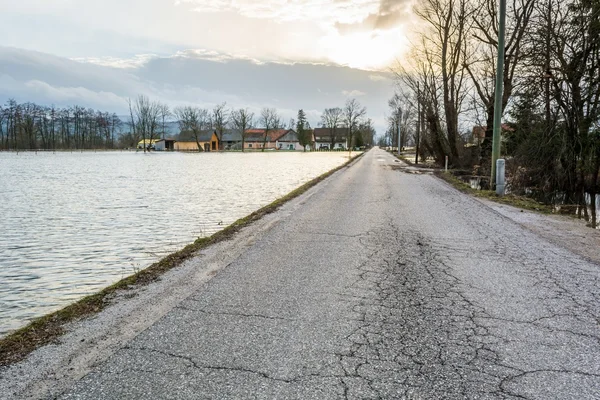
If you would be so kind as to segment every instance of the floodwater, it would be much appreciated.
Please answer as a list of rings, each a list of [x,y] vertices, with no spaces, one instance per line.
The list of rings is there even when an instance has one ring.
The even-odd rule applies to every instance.
[[[238,219],[266,205],[304,183],[347,161],[347,153],[297,153],[291,152],[237,153],[181,153],[85,152],[81,153],[0,153],[0,205],[3,211],[0,220],[0,336],[24,325],[30,320],[58,309],[88,294],[93,293],[144,267],[200,237],[210,235]]]

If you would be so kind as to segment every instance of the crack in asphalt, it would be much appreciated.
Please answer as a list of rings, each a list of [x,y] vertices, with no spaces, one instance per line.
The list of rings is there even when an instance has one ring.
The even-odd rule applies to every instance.
[[[550,334],[560,331],[596,340],[597,336],[561,329],[554,329],[543,325],[542,321],[564,315],[559,313],[528,320],[522,320],[494,317],[470,300],[463,292],[463,283],[452,272],[452,267],[447,263],[453,255],[448,247],[433,243],[417,232],[401,231],[391,221],[385,234],[378,236],[390,239],[383,242],[370,244],[381,263],[367,261],[361,265],[357,280],[347,289],[356,290],[361,294],[352,296],[347,294],[340,298],[358,301],[353,310],[362,316],[356,321],[363,323],[345,337],[348,344],[346,351],[340,352],[338,356],[347,378],[361,379],[372,392],[375,398],[389,398],[396,395],[405,398],[434,398],[440,395],[439,388],[443,387],[444,398],[465,398],[473,395],[476,388],[481,396],[493,394],[498,398],[528,398],[506,388],[507,383],[531,372],[504,363],[496,345],[509,339],[492,333],[482,320],[500,320],[533,326],[545,330]],[[373,367],[386,362],[388,371],[396,371],[387,380],[383,374],[373,374]],[[345,398],[359,398],[345,385]],[[579,374],[586,372],[563,369],[563,373]]]
[[[309,398],[308,380],[326,380],[331,393],[311,398],[378,399],[539,399],[557,397],[578,399],[600,386],[600,369],[592,359],[600,353],[600,283],[597,266],[586,263],[483,209],[481,204],[428,177],[404,174],[401,188],[391,188],[389,168],[386,175],[369,175],[350,190],[351,178],[342,183],[331,182],[329,196],[312,197],[313,209],[298,214],[299,221],[266,236],[244,263],[236,261],[195,296],[174,308],[180,311],[124,350],[136,353],[122,355],[112,368],[133,371],[135,367],[157,379],[167,367],[159,359],[153,366],[152,353],[182,361],[184,369],[223,373],[215,387],[199,386],[203,390],[220,396],[223,382],[247,383],[246,390],[264,389],[255,379],[273,382],[256,398]],[[350,208],[328,209],[330,204],[349,203],[344,190],[361,194],[351,209],[360,209],[372,219],[336,221]],[[268,263],[261,261],[278,241],[297,244],[274,251]],[[331,219],[320,232],[306,227],[327,218]],[[414,191],[410,196],[402,196],[405,186]],[[431,208],[418,211],[423,202]],[[210,318],[206,316],[230,316],[235,318]],[[138,367],[135,356],[145,361]],[[310,266],[302,257],[312,258]],[[371,186],[360,192],[367,181]],[[306,235],[316,236],[307,242]]]
[[[183,305],[180,304],[174,308],[178,309],[203,313],[203,314],[214,315],[223,315],[240,317],[251,318],[256,318],[274,320],[292,321],[296,321],[297,319],[266,315],[259,314],[255,314],[236,312],[214,311],[210,311],[208,310],[195,308]],[[197,301],[190,298],[186,301]]]

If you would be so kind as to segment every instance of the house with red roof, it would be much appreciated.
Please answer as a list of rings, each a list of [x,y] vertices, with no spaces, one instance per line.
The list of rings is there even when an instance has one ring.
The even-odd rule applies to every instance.
[[[269,130],[265,142],[265,129],[250,129],[246,131],[244,149],[255,150],[270,149],[274,150],[279,149],[279,145],[278,141],[283,137],[289,134],[293,130],[283,129],[279,129]]]

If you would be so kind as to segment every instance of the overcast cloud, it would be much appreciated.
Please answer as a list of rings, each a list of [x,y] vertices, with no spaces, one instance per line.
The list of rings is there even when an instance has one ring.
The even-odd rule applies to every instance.
[[[341,106],[349,96],[355,97],[369,107],[369,114],[382,130],[386,101],[393,91],[386,67],[402,54],[407,41],[405,33],[411,20],[412,0],[155,0],[0,0],[0,35],[4,48],[0,48],[0,99],[9,97],[51,104],[80,104],[116,111],[123,110],[127,98],[143,93],[174,105],[191,103],[208,106],[225,100],[232,106],[276,107],[289,116],[300,108],[308,109],[315,117],[324,107]]]
[[[120,68],[86,62],[80,62],[56,56],[20,49],[0,47],[0,92],[6,99],[14,96],[19,102],[32,101],[42,104],[65,106],[76,104],[119,113],[125,115],[127,111],[127,99],[141,93],[174,106],[191,104],[209,108],[221,102],[227,102],[230,107],[248,107],[257,113],[263,107],[276,107],[288,121],[301,107],[307,111],[311,124],[316,124],[322,110],[328,107],[342,106],[348,97],[355,97],[369,109],[369,115],[381,130],[384,124],[383,116],[386,100],[393,92],[390,73],[358,70],[347,67],[296,63],[292,64],[254,61],[233,58],[229,56],[220,57],[213,53],[207,57],[195,52],[186,52],[170,57],[154,57],[143,60],[122,60]]]

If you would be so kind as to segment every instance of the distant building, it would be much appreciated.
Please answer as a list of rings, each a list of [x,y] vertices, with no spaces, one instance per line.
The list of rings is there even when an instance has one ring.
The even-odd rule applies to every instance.
[[[219,141],[217,136],[215,132],[211,130],[212,131],[202,131],[197,139],[187,132],[180,134],[184,139],[176,141],[174,144],[174,151],[188,151],[190,152],[195,151],[204,151],[208,152],[213,151],[218,151],[219,147]],[[191,135],[192,139],[185,139],[190,137]]]
[[[155,148],[155,144],[161,139],[155,139],[149,140],[151,139],[144,139],[146,140],[141,140],[138,142],[137,147],[138,149],[142,149],[147,148],[145,149],[154,150]]]
[[[298,138],[298,134],[293,130],[289,130],[276,141],[276,148],[280,150],[291,150],[304,151],[304,146],[301,145]],[[310,150],[312,145],[308,144],[306,145],[307,149],[305,150]]]
[[[242,136],[240,131],[234,130],[225,130],[222,135],[221,144],[224,150],[241,150]]]
[[[259,149],[263,149],[263,144],[265,149],[277,149],[277,141],[287,133],[291,130],[281,129],[271,130],[269,131],[265,143],[265,129],[250,129],[246,131],[244,148],[254,150]]]
[[[316,150],[329,149],[333,150],[336,149],[346,149],[348,146],[347,140],[348,141],[349,132],[348,128],[338,128],[334,130],[327,128],[315,128],[313,133],[314,137],[315,147]],[[333,135],[333,148],[331,148],[332,140]]]
[[[173,151],[175,150],[175,146],[176,140],[172,139],[159,139],[154,145],[154,149],[157,151]]]

